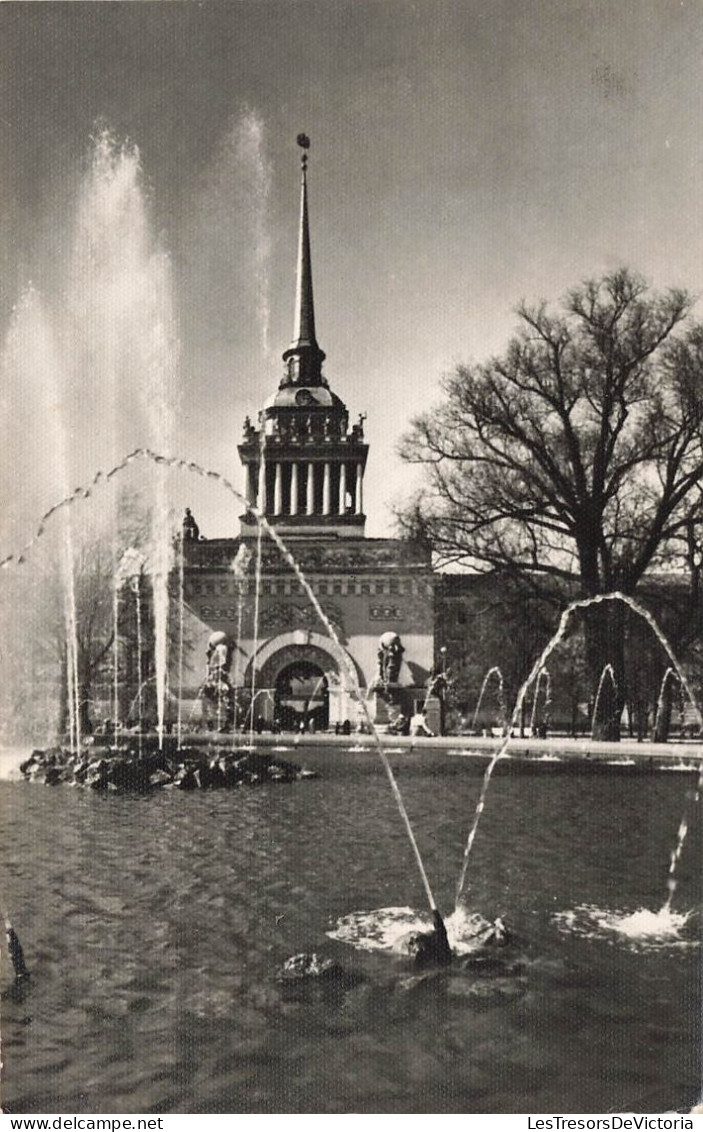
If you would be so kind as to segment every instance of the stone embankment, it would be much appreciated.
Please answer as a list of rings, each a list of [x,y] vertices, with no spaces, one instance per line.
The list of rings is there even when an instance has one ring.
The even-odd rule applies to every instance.
[[[317,776],[316,772],[306,770],[295,764],[261,751],[206,752],[197,748],[182,748],[173,751],[97,748],[76,752],[59,747],[35,751],[18,768],[25,779],[49,785],[64,783],[100,791],[143,791],[161,788],[174,788],[184,790],[227,788],[262,784],[268,782],[285,783]]]

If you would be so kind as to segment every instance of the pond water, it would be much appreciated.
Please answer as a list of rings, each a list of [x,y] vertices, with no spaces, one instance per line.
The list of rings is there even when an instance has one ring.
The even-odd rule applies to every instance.
[[[501,915],[514,936],[498,968],[446,971],[419,979],[407,960],[382,950],[361,950],[327,935],[349,914],[393,907],[426,908],[421,882],[383,771],[369,752],[327,752],[320,779],[211,793],[156,792],[148,796],[100,795],[77,789],[2,780],[3,900],[21,939],[32,975],[23,998],[3,1002],[4,1110],[17,1113],[547,1113],[658,1112],[689,1108],[699,1099],[701,1084],[700,908],[703,895],[701,817],[695,814],[682,859],[675,909],[693,913],[674,940],[639,939],[608,928],[613,916],[663,905],[668,864],[692,775],[669,774],[497,777],[492,783],[469,870],[468,908],[487,916]],[[449,913],[480,780],[461,759],[394,755],[398,777],[440,907]],[[341,984],[276,982],[275,972],[287,957],[304,949],[332,956],[349,975]]]

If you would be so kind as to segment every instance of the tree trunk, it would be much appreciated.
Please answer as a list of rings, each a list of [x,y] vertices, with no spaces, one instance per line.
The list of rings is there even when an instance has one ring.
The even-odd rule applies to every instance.
[[[643,742],[647,735],[649,718],[649,708],[646,700],[639,696],[633,706],[633,720],[636,731],[636,737],[638,742]],[[633,731],[631,726],[630,737],[633,737]]]
[[[584,613],[585,652],[594,705],[594,717],[592,721],[592,735],[595,740],[620,741],[621,718],[626,699],[625,670],[624,656],[625,648],[625,611],[620,602],[611,601],[590,606]]]
[[[90,713],[92,702],[92,682],[88,680],[82,680],[79,685],[79,704],[78,711],[80,732],[82,736],[91,734],[93,730],[93,724]]]

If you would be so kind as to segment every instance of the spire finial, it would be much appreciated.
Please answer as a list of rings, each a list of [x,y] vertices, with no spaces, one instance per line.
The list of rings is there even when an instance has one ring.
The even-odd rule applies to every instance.
[[[308,136],[303,132],[297,135],[296,141],[298,145],[303,151],[301,155],[301,169],[305,172],[307,168],[308,158],[307,150],[309,149],[311,144]]]

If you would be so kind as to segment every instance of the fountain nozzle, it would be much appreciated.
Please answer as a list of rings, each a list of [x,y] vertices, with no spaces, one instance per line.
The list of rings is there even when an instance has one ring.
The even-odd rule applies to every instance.
[[[16,983],[29,977],[30,973],[26,966],[23,950],[16,932],[8,919],[5,919],[5,926],[8,951],[12,966]]]
[[[435,907],[432,908],[433,931],[430,937],[430,944],[433,960],[440,965],[448,965],[452,959],[452,953],[449,944],[445,925],[440,911]]]

